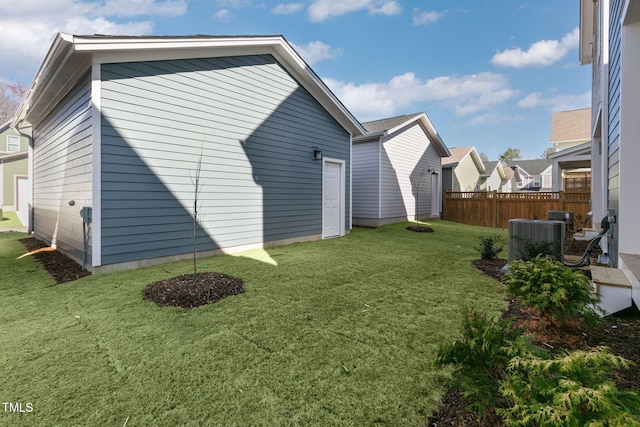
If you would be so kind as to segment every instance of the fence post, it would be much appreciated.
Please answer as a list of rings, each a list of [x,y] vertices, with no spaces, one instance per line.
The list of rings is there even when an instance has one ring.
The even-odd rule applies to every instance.
[[[493,190],[492,193],[493,200],[492,205],[493,212],[492,215],[493,219],[492,222],[492,226],[493,228],[497,228],[498,222],[498,194],[497,190]]]
[[[443,200],[441,218],[443,220],[447,220],[447,201],[449,193],[452,190],[446,189],[443,194]]]
[[[559,209],[560,211],[564,211],[564,202],[565,196],[564,191],[559,191]]]

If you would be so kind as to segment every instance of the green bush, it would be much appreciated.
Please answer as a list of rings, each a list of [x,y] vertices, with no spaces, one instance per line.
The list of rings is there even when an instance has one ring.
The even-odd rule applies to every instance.
[[[540,256],[545,257],[550,256],[554,256],[554,252],[553,249],[554,243],[550,241],[542,241],[536,242],[525,240],[523,240],[523,243],[520,249],[520,253],[518,255],[518,259],[525,261],[530,261]]]
[[[581,272],[573,270],[550,257],[539,256],[530,261],[515,260],[510,265],[510,272],[503,278],[509,293],[519,298],[526,306],[538,310],[542,318],[550,321],[552,316],[565,318],[570,316],[581,315],[588,319],[595,319],[595,304],[598,300],[588,277]]]
[[[499,235],[493,235],[491,236],[481,236],[479,246],[476,248],[479,250],[480,254],[482,260],[492,260],[497,259],[498,255],[503,251],[504,247],[504,243],[502,237]]]
[[[500,383],[504,376],[505,369],[513,356],[525,354],[533,348],[528,339],[522,335],[522,330],[513,328],[511,319],[503,319],[496,321],[488,319],[486,315],[477,312],[471,309],[466,309],[463,313],[463,337],[455,342],[442,344],[438,351],[436,362],[438,366],[453,364],[456,368],[453,377],[462,390],[464,396],[469,402],[469,408],[477,412],[480,418],[485,418],[488,411],[500,405],[504,401],[499,391]]]
[[[508,365],[506,377],[500,388],[500,393],[511,402],[509,408],[500,408],[496,411],[503,417],[506,425],[515,427],[538,426],[640,426],[638,415],[639,398],[631,392],[620,392],[608,375],[617,369],[629,366],[630,362],[612,354],[605,348],[600,348],[590,352],[576,351],[565,356],[550,360],[533,357],[514,357]]]

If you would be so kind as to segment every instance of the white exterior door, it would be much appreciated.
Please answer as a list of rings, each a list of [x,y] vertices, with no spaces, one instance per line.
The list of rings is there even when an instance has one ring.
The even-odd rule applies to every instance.
[[[324,238],[340,236],[344,234],[344,162],[327,160],[323,161],[323,224],[322,237]]]
[[[28,225],[29,211],[29,205],[31,198],[31,189],[28,177],[16,177],[16,199],[16,213],[19,219],[25,227]]]

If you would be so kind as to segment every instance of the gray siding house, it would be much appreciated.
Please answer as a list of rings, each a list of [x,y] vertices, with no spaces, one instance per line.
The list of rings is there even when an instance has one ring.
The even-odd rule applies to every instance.
[[[193,220],[197,222],[198,249],[204,255],[344,235],[351,227],[351,138],[364,134],[364,129],[281,36],[212,37],[208,36],[161,37],[77,36],[58,34],[14,121],[19,127],[33,126],[33,230],[36,235],[96,271],[130,268],[188,257],[192,250]],[[196,170],[200,164],[198,214],[194,212]]]
[[[533,160],[514,160],[509,162],[507,166],[517,172],[514,176],[512,184],[513,191],[541,191],[543,192],[552,191],[553,186],[552,179],[553,175],[552,171],[553,167],[552,161],[545,159],[537,159]]]
[[[450,155],[448,150],[431,122],[425,113],[416,113],[361,124],[367,131],[366,135],[354,138],[353,145],[353,224],[361,226],[376,226],[410,220],[439,217],[442,207],[440,158]]]
[[[591,146],[590,148],[592,174],[591,185],[591,201],[594,225],[599,228],[603,219],[608,217],[611,237],[600,243],[604,252],[608,253],[611,266],[621,269],[632,286],[631,295],[636,305],[640,306],[640,202],[638,195],[640,146],[638,138],[640,131],[640,121],[637,116],[640,106],[640,0],[587,1],[580,0],[580,60],[583,65],[592,65]]]

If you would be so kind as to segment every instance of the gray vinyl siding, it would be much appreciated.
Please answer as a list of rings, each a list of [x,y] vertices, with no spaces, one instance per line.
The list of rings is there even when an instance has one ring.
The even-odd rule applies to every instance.
[[[194,190],[193,177],[202,151],[201,189],[199,194],[198,249],[205,251],[322,234],[322,162],[312,159],[313,147],[322,150],[324,158],[345,159],[346,177],[350,172],[350,136],[309,93],[305,90],[269,55],[252,56],[112,64],[102,65],[102,265],[173,255],[188,254],[192,249]],[[347,177],[345,199],[350,200],[349,181]],[[351,212],[345,208],[345,223],[349,225]]]
[[[83,258],[83,224],[79,213],[81,207],[92,207],[92,140],[90,79],[88,73],[66,96],[42,122],[33,125],[33,185],[34,231],[36,237],[56,245],[60,249],[78,260]],[[87,262],[91,262],[91,241],[87,253]]]
[[[609,74],[608,82],[609,86],[609,103],[608,168],[608,207],[619,210],[620,182],[620,94],[621,56],[621,26],[619,20],[621,9],[624,3],[620,0],[613,0],[611,4],[610,23],[609,27],[610,31]],[[618,252],[617,244],[619,236],[615,235],[613,239],[609,239],[608,251],[611,259],[617,264]],[[613,227],[614,233],[617,234],[617,227]]]
[[[406,127],[395,132],[383,141],[381,168],[382,185],[381,190],[381,218],[388,218],[404,217],[413,219],[416,214],[416,196],[419,190],[418,205],[418,214],[422,216],[431,216],[431,175],[427,169],[440,170],[441,157],[429,140],[421,127],[416,121]]]
[[[452,191],[456,191],[458,190],[454,190],[453,179],[453,168],[449,167],[445,168],[444,166],[442,169],[442,184],[443,192],[446,192],[448,190]]]
[[[353,173],[352,177],[353,193],[353,218],[379,218],[380,192],[380,141],[373,142],[357,143],[353,145]]]

